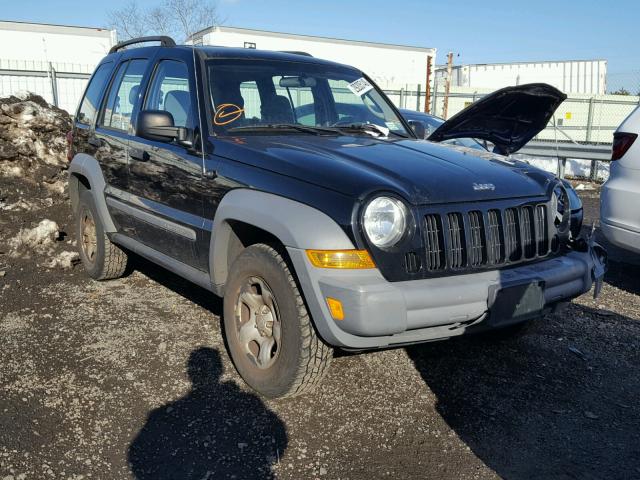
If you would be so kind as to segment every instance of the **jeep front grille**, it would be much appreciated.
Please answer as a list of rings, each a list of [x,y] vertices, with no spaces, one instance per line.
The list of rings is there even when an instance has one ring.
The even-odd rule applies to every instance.
[[[516,207],[510,207],[502,209],[474,210],[461,212],[431,213],[425,215],[425,233],[424,237],[426,253],[425,268],[429,273],[449,269],[453,270],[495,267],[545,256],[549,253],[550,241],[547,208],[545,204],[533,204]]]

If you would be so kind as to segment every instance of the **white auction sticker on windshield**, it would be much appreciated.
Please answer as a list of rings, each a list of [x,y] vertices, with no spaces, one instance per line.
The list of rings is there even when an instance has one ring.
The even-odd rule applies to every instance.
[[[373,89],[373,86],[364,78],[360,78],[355,81],[349,84],[348,87],[355,95],[361,96],[365,94],[369,91]]]

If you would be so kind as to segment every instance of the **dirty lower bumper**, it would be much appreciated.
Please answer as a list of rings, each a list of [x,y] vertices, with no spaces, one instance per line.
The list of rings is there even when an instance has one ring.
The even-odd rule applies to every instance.
[[[606,260],[595,253],[594,248],[583,243],[583,251],[573,251],[561,256],[533,264],[506,269],[445,277],[401,282],[387,282],[377,269],[365,270],[337,270],[316,268],[310,264],[303,249],[288,249],[315,324],[323,339],[334,346],[353,349],[362,349],[443,339],[462,334],[471,326],[485,326],[490,323],[491,308],[499,294],[509,288],[532,284],[540,286],[539,301],[544,308],[569,300],[590,290],[595,280],[601,281]],[[337,299],[343,303],[345,319],[340,321],[332,320],[326,301],[327,296]]]

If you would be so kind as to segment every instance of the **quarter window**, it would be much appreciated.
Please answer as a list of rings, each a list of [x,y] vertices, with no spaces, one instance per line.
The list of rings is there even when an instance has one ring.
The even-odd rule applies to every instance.
[[[104,112],[103,117],[102,125],[106,127],[126,131],[130,128],[132,112],[137,103],[140,91],[140,86],[148,61],[140,59],[135,59],[120,65],[118,72],[112,84]]]
[[[81,103],[76,119],[78,123],[86,125],[93,125],[99,106],[102,91],[109,78],[113,67],[112,62],[101,65],[97,68],[88,86],[84,97]]]
[[[168,112],[173,116],[175,126],[193,128],[193,122],[191,94],[189,86],[189,72],[187,66],[183,62],[171,60],[163,60],[158,65],[148,94],[145,103],[145,109],[152,110],[160,110]]]

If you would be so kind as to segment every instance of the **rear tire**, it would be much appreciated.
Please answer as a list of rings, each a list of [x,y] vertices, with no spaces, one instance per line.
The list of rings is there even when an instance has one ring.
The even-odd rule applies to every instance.
[[[120,248],[111,242],[105,233],[97,211],[91,190],[81,189],[79,193],[79,201],[76,213],[76,230],[79,254],[85,269],[91,278],[98,280],[106,280],[121,277],[126,270],[128,258],[127,254]]]
[[[233,263],[225,289],[224,302],[224,328],[230,356],[239,374],[250,387],[266,397],[273,398],[295,396],[312,390],[321,380],[330,364],[333,350],[318,337],[294,278],[283,256],[270,246],[263,244],[256,244],[245,249]]]

